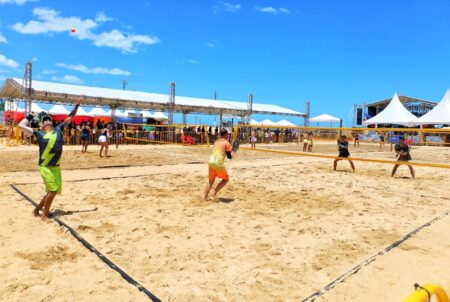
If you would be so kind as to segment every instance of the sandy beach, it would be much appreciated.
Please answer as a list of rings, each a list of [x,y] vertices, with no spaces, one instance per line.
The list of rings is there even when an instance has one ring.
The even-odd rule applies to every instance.
[[[69,225],[106,256],[163,301],[301,301],[354,267],[434,218],[440,219],[364,267],[341,283],[323,294],[319,301],[399,301],[413,291],[413,283],[436,283],[450,289],[450,274],[450,215],[444,216],[450,209],[450,173],[447,169],[416,167],[417,179],[411,179],[407,167],[400,167],[395,178],[390,177],[391,165],[358,162],[354,174],[346,161],[340,161],[337,172],[332,172],[332,160],[241,150],[227,165],[231,180],[221,193],[218,202],[203,201],[201,195],[207,180],[207,163],[210,150],[206,147],[131,145],[110,148],[110,158],[98,157],[98,146],[90,146],[86,155],[80,152],[81,147],[66,146],[63,155],[63,193],[56,198],[52,209],[56,216]],[[0,147],[1,210],[3,214],[0,223],[0,264],[4,279],[0,286],[0,301],[148,301],[148,297],[123,279],[54,222],[43,222],[31,214],[32,206],[11,188],[11,183],[35,201],[39,201],[45,190],[37,168],[38,151],[36,146]]]

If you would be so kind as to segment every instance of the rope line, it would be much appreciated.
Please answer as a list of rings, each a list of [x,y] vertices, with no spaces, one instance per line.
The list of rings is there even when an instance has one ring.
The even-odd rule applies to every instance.
[[[52,217],[59,225],[69,231],[72,235],[90,251],[96,255],[107,265],[112,269],[119,273],[123,279],[124,279],[129,283],[134,286],[140,291],[149,297],[152,301],[156,302],[160,302],[162,301],[158,298],[138,282],[125,272],[108,258],[93,246],[80,235],[72,228],[57,217]],[[9,185],[19,194],[34,206],[37,206],[37,203],[17,188],[13,183]]]
[[[332,289],[340,283],[344,282],[346,279],[355,274],[364,267],[375,261],[378,257],[383,255],[401,244],[423,229],[430,226],[436,222],[442,219],[446,216],[450,214],[450,210],[445,213],[433,219],[412,231],[393,243],[388,246],[381,251],[360,263],[325,286],[319,290],[302,300],[302,302],[311,302],[316,300],[314,299],[321,297],[323,294]]]

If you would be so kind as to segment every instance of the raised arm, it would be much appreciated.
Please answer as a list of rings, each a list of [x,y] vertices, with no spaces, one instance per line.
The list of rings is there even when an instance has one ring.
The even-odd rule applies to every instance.
[[[32,114],[30,114],[20,122],[19,125],[18,125],[25,134],[27,136],[32,136],[34,131],[31,127],[28,127],[29,124],[34,117]]]
[[[64,120],[64,125],[66,126],[70,124],[75,116],[80,105],[81,104],[84,97],[85,96],[80,96],[80,97],[77,102],[77,103],[73,109],[70,113],[68,117]]]

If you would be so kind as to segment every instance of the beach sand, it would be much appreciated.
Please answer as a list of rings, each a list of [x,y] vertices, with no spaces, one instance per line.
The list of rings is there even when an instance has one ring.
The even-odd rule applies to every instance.
[[[218,202],[204,202],[201,197],[207,178],[207,165],[210,149],[202,147],[159,146],[131,146],[110,147],[110,158],[98,158],[98,146],[90,146],[89,154],[81,154],[79,147],[66,146],[63,156],[63,192],[53,203],[54,213],[125,271],[163,301],[300,301],[418,227],[450,210],[450,172],[444,169],[416,167],[417,179],[411,180],[407,167],[400,167],[395,178],[390,177],[391,165],[356,163],[357,172],[352,174],[348,162],[340,161],[337,172],[332,172],[332,160],[241,150],[234,159],[226,162],[230,176],[230,182],[221,193]],[[13,183],[36,202],[42,197],[44,188],[37,167],[38,152],[36,146],[1,147],[0,153],[1,210],[0,231],[0,264],[4,280],[0,285],[0,300],[11,301],[28,300],[41,301],[147,301],[147,297],[123,279],[54,222],[45,223],[31,215],[32,206],[8,185]],[[413,291],[413,283],[438,283],[449,289],[450,216],[446,216],[380,257],[323,295],[322,301],[399,301]]]

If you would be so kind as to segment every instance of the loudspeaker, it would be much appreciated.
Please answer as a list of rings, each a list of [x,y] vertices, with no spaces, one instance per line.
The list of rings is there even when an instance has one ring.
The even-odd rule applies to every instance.
[[[358,125],[362,125],[362,110],[363,112],[362,108],[357,108],[356,120],[356,124]]]

